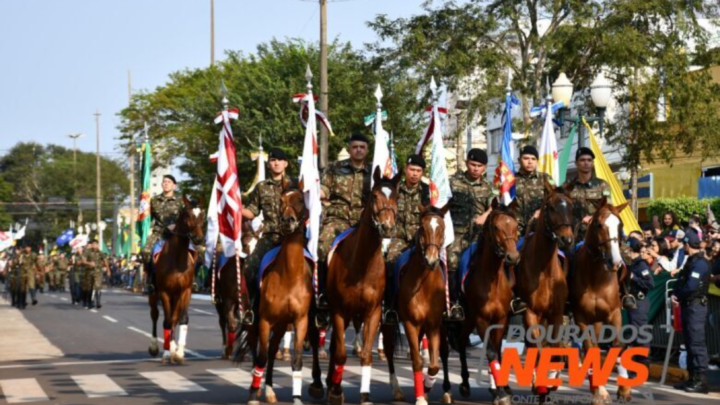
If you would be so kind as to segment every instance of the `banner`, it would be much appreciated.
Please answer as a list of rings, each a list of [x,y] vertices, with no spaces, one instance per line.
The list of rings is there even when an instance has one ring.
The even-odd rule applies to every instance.
[[[151,199],[150,192],[151,163],[151,148],[150,143],[147,139],[142,147],[143,154],[142,169],[142,185],[140,198],[138,208],[138,214],[136,227],[136,231],[140,239],[139,247],[143,247],[146,243],[150,232],[151,222],[151,217],[150,213],[151,209],[150,203]]]

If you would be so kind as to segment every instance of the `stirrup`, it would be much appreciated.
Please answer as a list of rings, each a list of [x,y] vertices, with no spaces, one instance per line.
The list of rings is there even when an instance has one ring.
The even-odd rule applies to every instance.
[[[254,311],[250,309],[251,310],[246,310],[243,314],[242,323],[245,325],[252,325],[254,324],[255,316]]]
[[[323,293],[319,295],[317,302],[317,309],[325,311],[329,310],[329,305],[326,297],[324,293]]]
[[[511,312],[514,314],[519,314],[525,312],[527,308],[526,304],[519,298],[515,298],[510,302]]]
[[[398,325],[399,321],[399,317],[397,312],[392,309],[388,309],[383,315],[383,324],[391,326],[395,326]]]
[[[453,322],[460,322],[465,320],[464,310],[463,310],[462,306],[458,305],[459,304],[455,304],[450,308],[449,312],[445,312],[445,316],[446,320]]]
[[[622,297],[622,306],[626,309],[637,309],[637,302],[636,298],[632,295],[630,294],[626,294],[626,295]]]
[[[324,329],[328,328],[329,324],[329,317],[327,313],[325,312],[320,312],[322,313],[317,313],[314,320],[315,322],[315,326],[319,329]]]

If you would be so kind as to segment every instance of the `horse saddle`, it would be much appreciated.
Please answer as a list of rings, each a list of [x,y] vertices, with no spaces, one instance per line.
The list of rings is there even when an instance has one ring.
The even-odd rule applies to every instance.
[[[258,286],[258,291],[262,284],[262,280],[266,269],[277,259],[277,256],[281,249],[282,245],[278,245],[267,252],[262,258],[257,279]],[[310,252],[305,248],[303,252],[311,273],[311,277],[316,264]],[[312,276],[313,282],[313,288],[316,288],[315,282],[315,278]]]
[[[413,245],[403,251],[397,259],[395,265],[393,269],[393,290],[396,295],[399,293],[399,281],[401,276],[404,272],[409,262],[411,257],[415,250],[415,246]],[[441,260],[442,273],[444,282],[446,277],[446,266],[445,262]]]
[[[160,254],[165,244],[166,240],[162,239],[156,242],[153,248],[152,252],[153,264],[157,264]],[[192,242],[189,242],[189,247],[191,259],[197,252],[197,250]]]
[[[343,241],[358,227],[354,226],[345,230],[336,237],[333,241],[331,245],[330,249],[328,253],[327,264],[329,265],[334,254],[334,252],[341,243]]]

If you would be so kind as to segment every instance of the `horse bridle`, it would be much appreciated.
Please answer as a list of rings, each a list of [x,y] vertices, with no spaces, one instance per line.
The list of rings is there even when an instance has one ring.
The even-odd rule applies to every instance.
[[[416,232],[415,237],[415,245],[419,248],[421,255],[425,256],[426,248],[434,246],[440,252],[442,251],[442,247],[435,243],[429,243],[425,245],[421,242],[421,233],[423,229],[422,224]],[[438,217],[440,221],[444,220],[442,216],[434,214],[428,214],[428,216],[433,216]]]
[[[373,224],[376,228],[380,229],[380,223],[378,219],[378,218],[382,212],[387,210],[388,211],[392,212],[393,216],[393,220],[397,218],[397,207],[394,208],[388,205],[385,205],[376,212],[373,210],[372,216]],[[372,196],[373,202],[372,206],[376,205],[374,203],[376,198],[373,192]]]
[[[301,213],[298,213],[292,205],[289,205],[290,210],[291,209],[298,219],[297,223],[299,224],[303,224],[307,221],[309,217],[309,213],[307,209],[303,209]],[[302,197],[302,193],[298,190],[290,190],[289,193],[298,192],[300,192]],[[281,213],[281,218],[283,214],[284,213]]]
[[[597,250],[600,256],[596,259],[599,263],[601,260],[607,269],[611,269],[607,271],[609,271],[613,268],[612,259],[608,258],[607,254],[605,250],[600,247],[604,246],[610,242],[615,242],[620,243],[620,239],[618,237],[599,240]],[[593,225],[601,226],[602,225],[598,222]],[[592,249],[588,245],[588,251],[589,249],[592,253]],[[595,219],[593,217],[593,222],[590,222],[592,226]],[[589,228],[586,232],[590,232]]]
[[[509,236],[502,230],[503,236],[502,243],[500,244],[496,243],[494,236],[495,232],[491,220],[490,216],[487,220],[488,226],[487,237],[491,238],[493,247],[493,251],[498,257],[503,258],[507,255],[507,249],[503,246],[508,240],[514,242],[516,247],[518,242],[518,238],[516,237]],[[503,212],[499,212],[495,215],[502,215],[513,216]]]
[[[546,205],[542,210],[543,216],[543,220],[545,227],[545,233],[550,236],[553,242],[556,242],[559,238],[556,233],[557,230],[561,228],[566,226],[572,228],[572,224],[564,222],[559,224],[554,227],[550,227],[550,222],[548,219],[548,211]]]

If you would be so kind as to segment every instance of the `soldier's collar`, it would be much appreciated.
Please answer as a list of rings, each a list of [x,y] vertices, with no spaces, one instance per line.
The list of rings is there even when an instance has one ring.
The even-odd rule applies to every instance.
[[[534,178],[538,178],[539,176],[537,169],[531,172],[525,171],[525,170],[521,168],[518,172],[518,175],[522,177]]]
[[[581,182],[578,175],[575,179],[574,183],[577,185],[585,186],[587,187],[591,187],[597,183],[597,179],[594,175],[586,182]]]
[[[414,187],[410,186],[409,187],[404,179],[400,184],[400,186],[404,191],[413,193],[419,191],[420,187],[420,182],[417,183]]]
[[[479,184],[484,182],[485,180],[485,174],[481,175],[477,180],[471,180],[468,175],[468,173],[469,172],[465,171],[462,176],[466,182],[470,183],[471,184]]]

